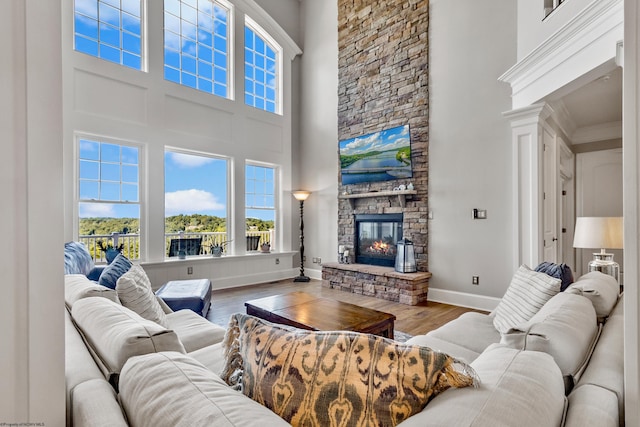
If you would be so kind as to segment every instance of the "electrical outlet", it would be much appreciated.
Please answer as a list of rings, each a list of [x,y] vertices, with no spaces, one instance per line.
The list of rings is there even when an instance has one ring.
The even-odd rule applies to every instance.
[[[275,263],[277,266],[280,262],[279,258],[275,258]]]
[[[189,275],[193,274],[193,267],[189,266],[191,267],[187,267],[187,274]]]
[[[303,257],[302,261],[305,262],[306,262],[306,256],[303,256]]]
[[[321,258],[319,257],[313,257],[312,259],[312,263],[317,264],[321,264]]]
[[[472,284],[475,285],[479,285],[479,276],[472,276]]]

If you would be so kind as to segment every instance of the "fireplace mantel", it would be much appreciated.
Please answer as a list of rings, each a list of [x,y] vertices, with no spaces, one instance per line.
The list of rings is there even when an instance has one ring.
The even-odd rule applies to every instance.
[[[377,191],[361,193],[353,194],[345,194],[337,196],[340,199],[348,199],[352,209],[352,211],[355,207],[355,199],[364,198],[384,197],[388,197],[397,196],[400,204],[403,209],[405,207],[407,198],[417,194],[417,190],[389,190],[385,191]]]

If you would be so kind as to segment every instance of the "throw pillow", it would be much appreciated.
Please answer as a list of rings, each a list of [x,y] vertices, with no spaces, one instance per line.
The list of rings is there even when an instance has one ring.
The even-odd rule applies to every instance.
[[[423,409],[432,397],[451,387],[464,387],[477,384],[478,379],[470,366],[447,355],[424,347],[407,345],[374,335],[344,331],[312,331],[283,328],[249,315],[236,314],[231,318],[225,341],[225,368],[220,376],[232,386],[231,377],[238,377],[237,367],[242,366],[241,383],[243,393],[273,411],[294,426],[336,426],[377,425],[394,426]]]
[[[544,273],[532,271],[528,266],[522,265],[516,272],[513,277],[509,287],[495,310],[495,314],[493,322],[495,328],[502,333],[506,333],[510,328],[515,327],[531,319],[548,300],[559,292],[561,283],[560,279],[554,278]]]
[[[609,315],[611,311],[618,301],[620,287],[615,278],[598,271],[594,271],[581,276],[578,280],[568,287],[567,292],[584,296],[590,300],[596,312],[599,322],[604,322]]]
[[[155,322],[167,328],[168,326],[166,315],[156,298],[151,286],[149,279],[141,266],[137,265],[133,265],[130,269],[117,280],[116,289],[120,302],[126,307],[137,313],[144,318]]]
[[[116,287],[117,280],[131,268],[132,264],[124,255],[118,254],[112,263],[111,263],[105,267],[99,278],[98,283],[103,286],[113,289],[117,288]]]
[[[94,266],[94,262],[85,244],[81,242],[69,242],[64,245],[65,270],[64,268],[65,274],[82,274],[86,276],[88,275]]]
[[[563,292],[567,287],[573,283],[573,275],[570,267],[564,263],[560,264],[545,261],[539,264],[535,269],[535,271],[545,273],[553,277],[557,278],[561,280],[561,286],[560,291]]]

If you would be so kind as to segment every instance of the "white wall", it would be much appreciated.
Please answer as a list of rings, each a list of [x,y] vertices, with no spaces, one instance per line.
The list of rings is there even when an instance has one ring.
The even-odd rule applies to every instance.
[[[0,302],[0,384],[0,422],[35,423],[50,426],[63,426],[65,418],[64,341],[62,274],[63,270],[62,161],[60,30],[60,2],[21,1],[3,0],[0,33],[3,43],[1,48],[3,63],[0,67],[0,138],[2,142],[4,163],[0,171],[2,202],[0,225],[6,246],[4,255],[0,259],[0,270],[3,274],[2,295]]]
[[[501,115],[511,107],[509,86],[497,81],[498,77],[516,61],[515,5],[512,1],[496,0],[479,2],[472,0],[430,0],[430,63],[429,208],[434,214],[430,221],[429,268],[433,275],[430,281],[429,298],[465,304],[465,300],[454,292],[471,293],[487,297],[502,297],[513,274],[512,261],[511,132],[509,122]],[[471,220],[472,208],[487,209],[487,220]],[[482,298],[470,299],[466,305],[481,305]],[[473,275],[480,276],[480,286],[471,285]],[[477,25],[478,22],[491,22],[491,25]]]
[[[517,4],[518,14],[518,33],[517,37],[518,43],[518,60],[520,60],[574,17],[590,3],[595,0],[577,0],[565,1],[548,16],[544,19],[543,6],[543,1],[518,0]]]
[[[79,133],[120,139],[142,145],[144,175],[141,220],[142,263],[149,266],[150,277],[157,288],[165,278],[187,278],[187,263],[164,262],[164,154],[166,146],[229,157],[231,161],[229,171],[229,227],[231,231],[232,253],[240,257],[245,253],[244,230],[244,166],[246,161],[257,161],[277,165],[280,171],[280,191],[276,200],[281,214],[276,223],[278,251],[297,249],[297,235],[293,235],[287,225],[296,220],[297,212],[291,201],[292,177],[292,62],[300,50],[279,25],[251,0],[234,0],[236,46],[234,50],[235,90],[231,101],[166,81],[163,77],[163,2],[147,2],[148,72],[140,72],[73,51],[73,0],[63,0],[64,144],[65,240],[77,239],[77,223],[73,221],[77,206],[74,196],[75,183],[74,134]],[[246,106],[244,102],[244,54],[243,45],[245,12],[274,37],[283,49],[283,115],[277,115]],[[267,265],[250,257],[245,258],[243,267],[248,283],[256,283],[252,275],[262,274],[266,281],[292,276],[292,259],[289,253],[276,264],[274,259]],[[224,257],[205,261],[210,265],[203,266],[202,261],[195,261],[196,270],[214,280],[214,286],[232,282],[237,284],[243,281],[235,266],[239,260]],[[285,13],[279,13],[289,26],[293,25],[299,4],[291,0]]]
[[[301,118],[300,157],[295,159],[294,168],[298,170],[296,182],[298,186],[313,192],[305,204],[305,253],[307,260],[305,272],[312,277],[320,278],[320,265],[311,263],[312,258],[319,257],[325,262],[337,260],[337,226],[338,134],[337,124],[338,82],[337,1],[302,0],[303,37],[305,49],[301,59]]]

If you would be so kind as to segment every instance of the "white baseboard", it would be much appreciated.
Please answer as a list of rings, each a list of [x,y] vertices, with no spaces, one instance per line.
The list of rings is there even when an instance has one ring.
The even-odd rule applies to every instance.
[[[237,276],[227,277],[212,280],[212,287],[214,290],[221,289],[227,289],[264,283],[292,278],[299,274],[299,269],[288,269],[286,270],[282,270],[270,272],[250,274],[249,275],[245,274]]]
[[[499,302],[500,298],[491,297],[454,291],[439,289],[430,287],[428,290],[428,301],[443,303],[475,309],[487,311],[491,311],[495,309]]]
[[[305,269],[305,275],[313,279],[322,280],[322,270],[316,269]],[[299,273],[299,268],[296,274],[297,276]]]

